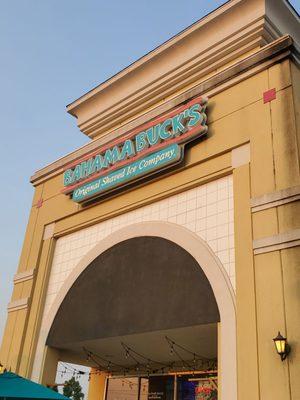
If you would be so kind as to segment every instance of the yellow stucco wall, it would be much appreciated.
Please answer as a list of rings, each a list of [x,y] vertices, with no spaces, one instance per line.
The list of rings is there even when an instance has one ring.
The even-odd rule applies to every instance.
[[[300,185],[299,156],[300,141],[299,90],[300,75],[299,70],[290,59],[285,59],[210,97],[208,111],[209,133],[207,139],[190,147],[186,152],[185,165],[173,173],[90,207],[82,208],[60,192],[62,185],[62,175],[55,176],[36,187],[18,270],[19,273],[35,268],[34,278],[27,281],[16,283],[12,296],[12,301],[29,298],[29,307],[9,312],[0,357],[1,363],[22,375],[30,377],[41,319],[55,241],[57,237],[124,212],[228,174],[233,173],[234,191],[236,268],[238,387],[239,400],[267,399],[278,400],[300,398],[300,357],[299,353],[300,333],[299,327],[300,301],[298,296],[300,247],[294,247],[257,254],[253,253],[253,241],[299,229],[300,202],[294,202],[252,212],[249,200],[272,192]],[[279,330],[286,335],[293,348],[290,356],[283,364],[275,352],[272,340]],[[232,149],[250,143],[250,163],[232,168]],[[276,99],[264,105],[262,98],[264,91],[276,87]],[[55,222],[53,236],[43,239],[45,226]],[[44,373],[43,381],[53,378],[54,371]],[[57,360],[60,356],[49,352],[49,359]],[[41,197],[44,201],[40,209],[35,206]]]
[[[94,369],[91,369],[90,381],[89,386],[88,398],[94,400],[101,400],[103,399],[103,395],[105,391],[106,383],[106,374],[103,373],[99,375]]]

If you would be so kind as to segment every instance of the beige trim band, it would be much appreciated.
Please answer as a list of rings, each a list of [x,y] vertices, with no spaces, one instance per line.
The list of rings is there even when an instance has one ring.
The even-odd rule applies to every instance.
[[[299,186],[291,187],[278,191],[274,192],[258,197],[251,199],[252,212],[256,212],[264,210],[270,208],[278,206],[292,202],[300,200],[300,184]]]
[[[232,160],[231,163],[233,168],[237,168],[243,165],[250,163],[250,145],[251,144],[247,143],[232,150],[231,155]]]
[[[29,297],[13,301],[9,303],[7,308],[8,312],[12,312],[24,309],[28,307],[29,303]]]
[[[50,223],[52,224],[45,225],[44,230],[43,240],[47,240],[52,238],[54,234],[55,227],[55,223]]]
[[[259,239],[253,241],[253,247],[255,255],[284,249],[299,246],[300,244],[300,229],[296,229],[291,231],[272,236],[266,237]]]
[[[20,283],[26,281],[33,279],[35,271],[34,267],[33,269],[22,272],[15,274],[14,279],[14,284]]]

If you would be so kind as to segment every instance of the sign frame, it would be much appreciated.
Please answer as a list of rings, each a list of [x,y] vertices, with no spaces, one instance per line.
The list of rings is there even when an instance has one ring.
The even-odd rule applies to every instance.
[[[72,196],[72,200],[78,203],[84,203],[103,196],[165,170],[170,169],[182,161],[184,157],[184,150],[185,144],[205,136],[208,132],[206,110],[208,99],[204,97],[197,97],[128,132],[117,139],[109,142],[100,148],[88,153],[79,159],[67,165],[64,169],[64,180],[65,186],[61,192]],[[176,157],[172,156],[171,162],[160,162],[159,157],[168,152],[168,148],[172,148],[176,153]],[[150,156],[154,168],[143,168]],[[112,185],[107,182],[112,179],[117,183]],[[152,144],[150,138],[154,138],[154,132],[156,141]],[[133,171],[136,166],[136,170],[130,175],[128,171]],[[152,160],[156,156],[157,162]]]

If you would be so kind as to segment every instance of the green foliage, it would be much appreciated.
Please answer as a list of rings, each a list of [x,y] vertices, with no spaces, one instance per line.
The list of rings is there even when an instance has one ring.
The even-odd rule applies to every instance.
[[[79,382],[78,381],[77,382],[73,376],[70,380],[66,381],[65,381],[63,389],[63,394],[73,400],[80,400],[84,398],[84,394],[82,392],[82,388]]]

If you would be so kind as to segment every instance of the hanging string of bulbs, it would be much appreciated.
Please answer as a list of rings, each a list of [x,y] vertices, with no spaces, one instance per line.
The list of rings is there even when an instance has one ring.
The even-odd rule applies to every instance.
[[[135,374],[146,375],[162,373],[162,374],[177,371],[175,370],[185,369],[191,371],[195,371],[200,368],[208,371],[216,368],[217,363],[216,359],[210,359],[196,353],[176,342],[167,336],[165,338],[170,349],[170,355],[174,355],[177,359],[169,363],[167,363],[155,360],[139,352],[123,342],[121,344],[125,353],[125,358],[134,361],[134,365],[121,365],[110,360],[85,348],[82,349],[85,352],[87,361],[91,361],[95,364],[95,368],[100,371],[113,374],[113,373],[120,374],[122,371],[125,378],[126,374],[137,375]]]
[[[104,372],[110,373],[122,370],[124,371],[124,376],[128,372],[130,372],[128,368],[116,363],[101,356],[85,348],[83,348],[83,350],[86,355],[86,360],[94,362],[96,364],[96,368]],[[106,364],[104,365],[98,361],[100,360]]]
[[[182,364],[182,367],[190,369],[191,371],[195,371],[196,369],[206,367],[207,371],[208,370],[216,368],[216,359],[210,359],[204,356],[198,354],[177,343],[173,340],[167,336],[164,336],[169,346],[171,355],[175,354]],[[189,355],[189,361],[192,356],[192,364],[181,356],[180,351],[184,352],[184,353]]]
[[[168,363],[155,360],[141,353],[122,341],[121,344],[125,354],[124,355],[125,359],[134,361],[134,365],[122,365],[87,349],[83,348],[87,361],[94,363],[94,369],[89,372],[75,368],[68,364],[61,362],[64,370],[58,372],[62,377],[66,374],[71,374],[77,379],[84,375],[88,375],[88,381],[93,374],[98,375],[102,373],[118,374],[123,373],[123,376],[130,375],[144,375],[149,377],[152,374],[163,374],[182,370],[195,371],[200,369],[205,371],[216,370],[217,359],[212,359],[202,356],[178,343],[166,335],[165,339],[169,347],[171,356],[174,356],[174,360]]]
[[[63,370],[58,370],[57,372],[60,376],[62,379],[64,376],[65,375],[72,375],[75,379],[79,379],[83,376],[89,375],[88,376],[88,380],[90,381],[91,376],[94,375],[101,375],[101,370],[97,369],[95,369],[91,371],[83,371],[74,367],[69,364],[67,364],[62,362],[58,363],[65,369]]]
[[[87,355],[87,360],[92,361],[96,364],[96,368],[107,373],[118,373],[123,372],[123,376],[126,376],[128,374],[144,374],[148,376],[152,373],[152,374],[159,373],[159,372],[164,373],[166,368],[170,368],[172,364],[166,364],[156,361],[137,352],[133,350],[123,343],[123,347],[126,346],[125,355],[125,359],[132,358],[135,362],[135,366],[126,366],[118,364],[99,355],[91,351],[84,348],[83,350]],[[145,364],[141,363],[133,354],[137,355],[141,358],[146,362]],[[99,359],[106,363],[106,367],[99,363],[98,359]],[[155,368],[155,364],[161,365],[163,367]]]
[[[88,375],[90,381],[91,375],[97,375],[101,374],[101,371],[97,370],[91,371],[91,372],[79,370],[75,368],[70,365],[60,362],[61,366],[65,369],[61,371],[57,371],[60,375],[62,379],[65,374],[70,374],[77,379],[78,379],[84,375]],[[134,387],[138,388],[140,384],[140,386],[142,391],[144,392],[149,389],[148,388],[148,382],[146,383],[142,383],[136,382],[137,378],[133,378],[132,380],[126,379],[122,379],[121,382],[123,388],[124,386],[125,385],[129,385],[128,386],[131,391]],[[113,389],[110,389],[112,392],[117,391]]]
[[[165,338],[167,342],[170,347],[171,350],[174,350],[174,348],[177,348],[184,351],[184,352],[189,354],[194,357],[194,360],[197,357],[199,359],[205,360],[209,360],[209,358],[205,357],[194,352],[179,344],[175,342],[175,341],[171,339],[167,336],[165,336]]]
[[[125,357],[127,358],[129,357],[133,359],[139,364],[136,365],[142,365],[142,367],[146,367],[146,370],[150,372],[151,365],[153,366],[157,365],[161,366],[160,368],[156,368],[158,372],[160,369],[163,373],[165,368],[169,368],[168,369],[172,368],[173,364],[173,363],[169,364],[163,363],[159,361],[154,360],[140,353],[133,349],[123,342],[121,342],[121,344],[125,351]],[[142,364],[137,361],[136,357],[137,357],[143,360],[147,364]]]
[[[123,388],[125,384],[129,386],[130,390],[131,388],[132,390],[135,385],[138,389],[139,385],[142,388],[143,392],[147,389],[148,389],[148,382],[144,383],[138,381],[123,379],[121,380],[122,386]],[[136,380],[137,380],[137,378],[133,378]],[[113,390],[112,388],[111,390]]]

